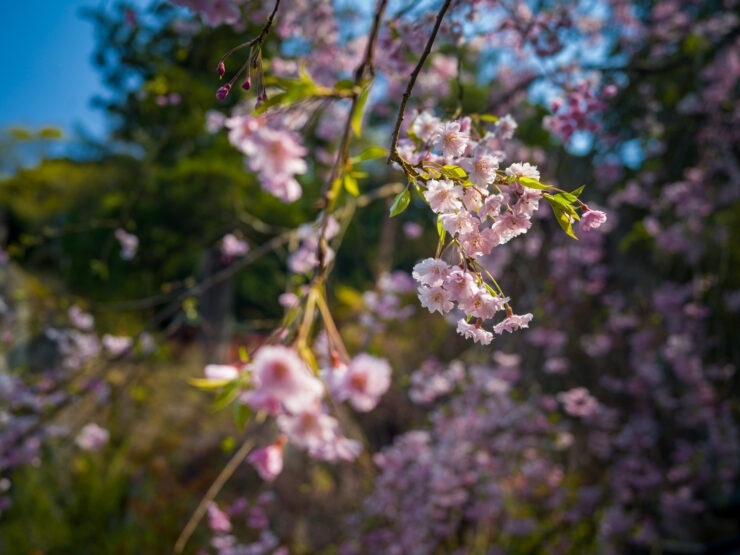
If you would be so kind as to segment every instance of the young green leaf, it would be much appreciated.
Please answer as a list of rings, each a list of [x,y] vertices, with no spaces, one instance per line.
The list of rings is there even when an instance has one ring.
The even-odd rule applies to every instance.
[[[354,80],[349,79],[345,79],[337,82],[334,86],[335,90],[348,90],[352,89],[355,85],[355,84]]]
[[[394,217],[403,212],[408,206],[410,202],[410,195],[408,187],[401,192],[396,196],[390,208],[390,217]]]
[[[438,235],[442,241],[444,239],[446,232],[442,226],[442,222],[439,216],[438,215],[437,222],[437,227]]]
[[[241,432],[243,431],[245,426],[251,415],[251,411],[249,407],[243,403],[236,401],[233,406],[234,414],[234,419],[237,429]]]
[[[557,220],[561,227],[566,233],[566,234],[575,239],[578,240],[578,237],[576,237],[572,230],[572,221],[568,214],[562,209],[561,205],[557,204],[550,203],[552,207],[555,214]]]
[[[352,116],[351,124],[356,136],[360,137],[361,135],[362,121],[364,109],[370,91],[370,87],[368,85],[360,94],[356,103],[354,112]]]
[[[547,189],[552,187],[541,183],[539,181],[531,178],[525,177],[519,177],[517,180],[520,184],[526,187],[534,189]]]
[[[359,196],[360,193],[357,181],[355,178],[348,174],[344,176],[344,188],[351,194],[356,197]]]
[[[387,150],[379,146],[370,146],[364,150],[356,156],[352,157],[350,161],[353,163],[369,160],[386,157],[388,154]]]
[[[580,195],[584,189],[585,185],[582,185],[582,186],[576,189],[570,193],[572,195],[576,197],[580,196]]]
[[[225,387],[219,393],[216,397],[213,408],[214,412],[217,412],[225,408],[236,399],[240,391],[239,384],[239,380],[233,380]]]
[[[195,378],[190,378],[187,380],[189,384],[202,390],[213,390],[221,388],[229,384],[232,380],[224,379],[217,379]]]

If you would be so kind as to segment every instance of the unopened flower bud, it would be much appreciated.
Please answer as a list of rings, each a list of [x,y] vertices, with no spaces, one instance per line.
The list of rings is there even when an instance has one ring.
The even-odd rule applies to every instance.
[[[217,71],[220,77],[223,77],[225,74],[225,65],[223,61],[221,62],[220,62],[218,66]]]
[[[251,80],[249,76],[248,76],[241,86],[243,90],[247,91],[251,89]]]
[[[219,100],[223,100],[228,96],[231,86],[230,84],[226,84],[218,89],[216,95],[217,99]]]

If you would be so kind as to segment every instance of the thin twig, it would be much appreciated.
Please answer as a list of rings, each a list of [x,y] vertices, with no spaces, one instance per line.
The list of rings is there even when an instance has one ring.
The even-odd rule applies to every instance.
[[[238,467],[244,460],[253,447],[255,442],[251,437],[245,441],[237,452],[231,458],[219,474],[204,496],[179,536],[175,544],[174,549],[174,553],[182,553],[184,547],[200,521],[205,514],[209,505]]]
[[[344,168],[348,154],[351,126],[360,92],[360,88],[367,68],[374,75],[373,61],[375,45],[383,14],[386,8],[388,0],[378,0],[372,27],[368,37],[368,42],[363,59],[355,73],[355,86],[352,93],[352,103],[345,122],[336,160],[328,179],[324,185],[322,193],[323,212],[321,220],[318,247],[319,268],[314,277],[315,282],[323,281],[326,277],[325,256],[327,246],[325,236],[334,190],[334,183],[340,176]]]
[[[432,32],[418,61],[416,66],[412,72],[405,91],[403,94],[393,133],[391,148],[387,161],[388,166],[394,161],[398,163],[408,172],[408,166],[398,153],[397,149],[400,130],[403,121],[407,103],[410,98],[412,91],[418,76],[424,64],[430,53],[443,19],[453,0],[446,0],[437,16]]]

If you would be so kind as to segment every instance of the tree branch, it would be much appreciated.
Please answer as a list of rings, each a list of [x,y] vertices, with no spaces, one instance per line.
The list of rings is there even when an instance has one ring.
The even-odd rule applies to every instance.
[[[393,133],[391,148],[387,161],[388,166],[394,161],[400,164],[406,173],[409,174],[409,166],[400,156],[397,149],[400,130],[403,121],[407,103],[410,98],[412,91],[418,76],[424,64],[430,53],[443,19],[453,0],[446,0],[437,16],[432,32],[428,39],[423,52],[416,66],[412,72],[405,91],[403,94]],[[416,173],[412,169],[411,173]]]

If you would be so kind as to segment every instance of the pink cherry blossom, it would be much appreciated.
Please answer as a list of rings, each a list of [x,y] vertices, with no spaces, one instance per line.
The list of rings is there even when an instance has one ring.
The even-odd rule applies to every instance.
[[[536,166],[526,162],[524,163],[514,163],[509,166],[505,171],[506,175],[513,175],[519,177],[526,177],[538,180],[540,179],[540,174]]]
[[[229,233],[222,238],[221,245],[221,251],[223,256],[228,259],[231,259],[236,257],[245,255],[248,251],[249,247],[246,241],[239,239],[233,234]]]
[[[507,113],[496,122],[496,132],[500,139],[504,140],[508,140],[512,138],[516,129],[519,125],[517,123],[511,115]]]
[[[463,235],[479,231],[477,230],[480,223],[478,219],[467,211],[462,211],[458,213],[445,213],[440,216],[440,221],[443,228],[449,233],[454,236],[459,234]]]
[[[483,345],[489,345],[493,339],[493,334],[490,332],[485,330],[478,326],[467,323],[464,319],[459,319],[457,326],[457,333],[468,339],[473,339],[474,341]]]
[[[207,380],[232,380],[239,376],[239,369],[233,365],[210,364],[205,366],[204,372]]]
[[[119,228],[115,231],[114,235],[121,245],[121,257],[125,260],[131,260],[135,255],[137,251],[139,243],[139,239],[135,235],[128,233],[124,230]]]
[[[105,334],[102,338],[102,343],[104,347],[112,356],[117,357],[127,352],[131,348],[132,340],[130,337],[122,336],[116,336],[109,334]]]
[[[90,314],[86,313],[75,304],[68,309],[68,315],[73,325],[82,330],[91,330],[94,324],[94,317]]]
[[[374,357],[365,353],[361,353],[352,360],[336,388],[336,400],[341,401],[347,400],[355,409],[362,412],[367,412],[375,408],[380,398],[389,388],[391,377],[391,368],[386,360]]]
[[[471,183],[477,185],[484,187],[493,182],[496,177],[496,171],[499,166],[499,160],[487,150],[479,147],[475,150],[475,154],[473,158],[466,158],[460,162],[460,166],[465,170]]]
[[[440,123],[440,119],[434,116],[427,111],[423,111],[418,114],[414,120],[411,128],[413,132],[417,137],[426,142],[432,141],[435,137],[438,131]]]
[[[93,452],[97,451],[105,445],[109,439],[109,431],[94,423],[89,423],[82,428],[75,439],[75,443],[82,449]]]
[[[297,446],[310,450],[318,448],[322,444],[331,440],[335,435],[338,425],[337,420],[322,411],[320,407],[315,408],[293,415],[280,415],[277,419],[278,426],[288,437],[289,441]]]
[[[597,229],[606,222],[607,218],[606,214],[604,212],[596,210],[586,210],[581,216],[580,224],[583,230],[590,230]]]
[[[438,311],[443,314],[453,309],[454,304],[450,299],[449,293],[441,286],[428,287],[423,285],[418,288],[418,295],[421,305],[432,313]]]
[[[262,479],[269,482],[274,481],[277,476],[282,472],[283,466],[283,448],[286,441],[285,436],[281,435],[275,443],[255,450],[247,457],[247,461],[253,465]]]
[[[462,203],[457,194],[457,190],[453,183],[449,181],[429,180],[427,183],[427,189],[423,194],[424,198],[428,201],[432,210],[437,213],[453,212],[462,208]]]
[[[503,194],[493,194],[487,196],[482,206],[478,211],[478,216],[483,223],[489,217],[495,220],[499,216],[501,209],[505,204],[506,200]]]
[[[444,287],[450,294],[453,299],[457,300],[474,295],[478,288],[476,281],[476,275],[457,266],[448,273],[444,280]]]
[[[219,508],[215,502],[211,502],[208,506],[208,520],[210,529],[217,532],[227,532],[231,531],[232,527],[230,520],[227,514]]]
[[[518,315],[512,314],[499,323],[494,326],[494,332],[499,335],[506,331],[510,333],[518,329],[524,328],[528,328],[529,322],[533,319],[533,315],[531,314]]]
[[[472,294],[459,299],[459,308],[467,314],[483,320],[488,320],[494,316],[496,312],[501,310],[505,301],[500,297],[495,297],[488,292],[484,287],[477,287]]]
[[[588,390],[583,387],[578,387],[565,392],[559,393],[557,397],[564,406],[564,410],[569,414],[573,416],[586,417],[593,415],[599,408],[599,404],[597,400],[589,394]]]
[[[469,143],[469,136],[461,130],[461,126],[459,122],[453,121],[446,121],[439,126],[437,135],[434,141],[434,148],[442,152],[443,156],[455,158],[462,155],[465,151]]]
[[[307,150],[300,144],[298,136],[294,133],[284,129],[278,130],[267,127],[261,127],[255,134],[249,160],[250,169],[268,176],[301,174],[307,172],[307,166],[302,157],[307,154]]]
[[[427,258],[416,264],[412,271],[412,277],[423,285],[434,286],[441,285],[450,270],[450,266],[442,260],[433,258]]]
[[[407,238],[412,239],[417,239],[421,237],[423,233],[423,229],[418,223],[412,222],[405,222],[402,228],[404,233]]]
[[[323,387],[320,381],[311,374],[309,370],[294,350],[281,346],[264,346],[258,350],[252,363],[252,381],[255,389],[245,394],[245,401],[258,409],[278,403],[291,412],[299,412],[313,408],[318,402],[323,392]]]

